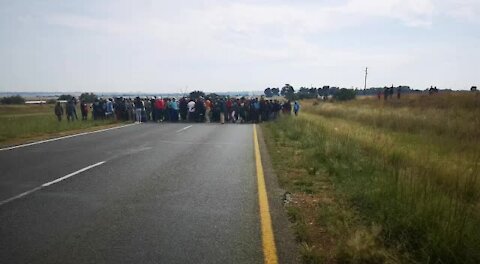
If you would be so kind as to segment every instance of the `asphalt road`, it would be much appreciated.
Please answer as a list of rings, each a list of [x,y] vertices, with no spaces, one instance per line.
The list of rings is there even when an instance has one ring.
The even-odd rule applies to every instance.
[[[0,263],[263,263],[262,247],[254,159],[252,125],[179,124],[142,124],[15,149],[0,151]],[[27,192],[24,197],[17,196]]]

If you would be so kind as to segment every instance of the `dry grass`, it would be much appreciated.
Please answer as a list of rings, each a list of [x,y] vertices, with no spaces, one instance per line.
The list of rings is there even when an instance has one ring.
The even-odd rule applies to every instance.
[[[19,144],[32,141],[85,131],[98,129],[116,125],[116,122],[112,120],[100,121],[92,121],[94,120],[68,122],[63,118],[62,122],[58,122],[53,110],[54,105],[1,105],[0,108],[0,138],[0,146],[5,146]],[[76,113],[80,114],[79,109]]]
[[[450,95],[446,93],[433,96],[415,96],[385,102],[372,98],[343,103],[323,103],[303,102],[303,113],[297,118],[290,117],[263,126],[267,132],[267,143],[283,186],[297,197],[303,197],[299,193],[311,195],[319,201],[314,209],[293,204],[303,220],[318,217],[314,225],[322,228],[325,234],[306,225],[305,235],[311,248],[330,262],[376,263],[389,262],[464,263],[478,263],[480,259],[479,170],[480,147],[478,134],[480,109],[479,98],[472,94]],[[320,236],[334,240],[338,247],[334,250],[324,241],[314,238]]]

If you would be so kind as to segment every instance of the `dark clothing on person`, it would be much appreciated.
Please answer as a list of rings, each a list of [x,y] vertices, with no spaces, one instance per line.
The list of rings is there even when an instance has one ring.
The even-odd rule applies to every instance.
[[[58,121],[61,121],[64,111],[63,108],[59,102],[58,102],[55,107],[54,111],[56,116],[57,116]]]
[[[67,102],[66,109],[67,121],[74,121],[75,106],[75,102],[72,100],[71,100]]]
[[[185,98],[181,98],[179,101],[179,108],[180,116],[182,121],[186,121],[187,119],[187,115],[188,109],[187,105],[188,103],[186,99]]]
[[[198,98],[195,104],[195,112],[196,122],[202,122],[204,121],[205,109],[203,100],[199,99]]]
[[[80,108],[82,116],[82,120],[87,120],[88,114],[88,106],[85,102],[81,102],[80,104]]]
[[[135,100],[134,103],[136,109],[141,108],[139,109],[143,108],[143,104],[141,100],[139,98]]]

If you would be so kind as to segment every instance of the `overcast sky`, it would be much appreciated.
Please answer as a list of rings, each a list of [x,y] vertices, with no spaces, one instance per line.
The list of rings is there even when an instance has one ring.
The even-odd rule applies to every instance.
[[[259,0],[229,1],[223,0],[137,1],[48,1],[0,0],[0,92],[14,91],[174,92],[197,89],[208,91],[255,91],[290,83],[296,88],[302,86],[318,86],[363,87],[365,66],[369,67],[368,86],[405,85],[420,89],[435,85],[440,88],[468,89],[473,85],[480,86],[480,0]]]

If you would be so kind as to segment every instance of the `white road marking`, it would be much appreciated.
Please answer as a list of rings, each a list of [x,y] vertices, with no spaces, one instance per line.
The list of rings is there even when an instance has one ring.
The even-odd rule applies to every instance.
[[[57,183],[73,176],[90,169],[103,164],[107,161],[103,161],[95,164],[91,165],[79,170],[62,177],[50,182],[43,184],[42,183],[42,187],[47,187],[53,184]]]
[[[96,133],[105,132],[105,131],[117,129],[126,127],[134,125],[136,125],[134,122],[133,124],[129,124],[121,126],[117,126],[115,127],[98,130],[89,132],[85,132],[77,134],[71,135],[55,138],[24,144],[4,148],[0,148],[0,151],[12,150],[14,149],[35,145],[49,142],[70,138],[85,135]]]
[[[10,198],[2,201],[0,202],[0,206],[1,206],[10,202],[17,199],[21,198],[25,196],[41,189],[45,187],[40,186],[35,188],[20,194]]]
[[[107,161],[103,161],[95,164],[91,165],[62,177],[49,182],[43,184],[28,191],[27,191],[15,196],[2,201],[0,201],[0,206],[1,206],[10,202],[18,199],[49,186],[64,180],[81,173],[92,168],[99,166],[105,163]]]
[[[190,125],[188,126],[183,128],[176,131],[176,133],[178,133],[188,129],[192,127],[194,125]]]

